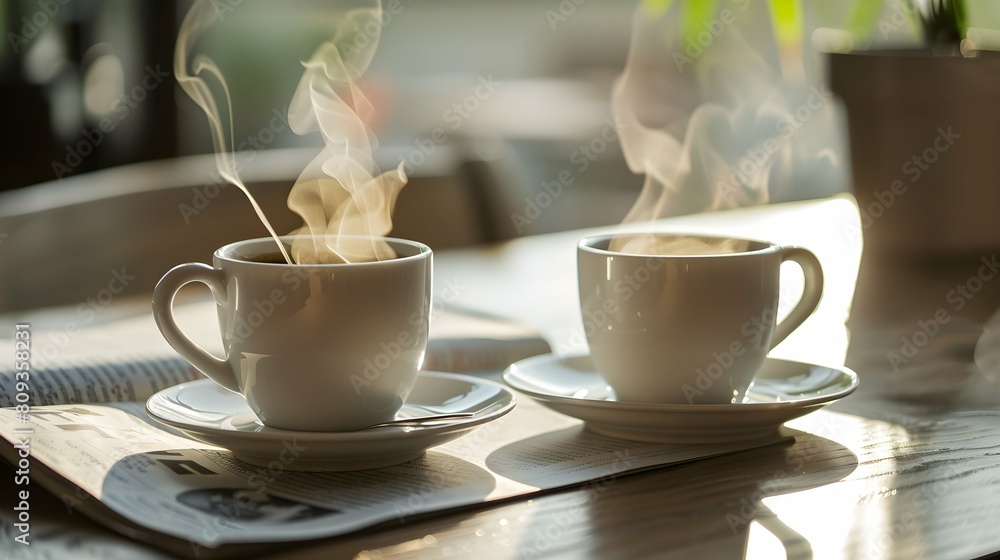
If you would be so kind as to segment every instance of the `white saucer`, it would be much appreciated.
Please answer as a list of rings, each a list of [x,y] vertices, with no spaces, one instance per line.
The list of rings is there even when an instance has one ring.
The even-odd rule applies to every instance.
[[[767,358],[743,404],[663,404],[617,401],[613,390],[596,370],[589,355],[562,357],[547,354],[517,362],[505,371],[503,377],[507,384],[556,411],[586,421],[589,430],[608,436],[647,442],[670,443],[714,443],[752,439],[774,434],[784,422],[804,415],[851,393],[858,385],[857,375],[848,369],[772,359]]]
[[[266,466],[278,459],[286,471],[343,471],[373,469],[402,463],[418,458],[429,448],[448,442],[508,413],[516,405],[512,393],[500,384],[464,375],[422,371],[397,419],[415,417],[436,413],[474,412],[474,416],[423,426],[392,426],[357,432],[312,432],[279,430],[262,425],[241,396],[227,390],[207,379],[172,386],[153,395],[145,405],[151,418],[180,430],[196,440],[228,449],[238,458],[253,465]]]

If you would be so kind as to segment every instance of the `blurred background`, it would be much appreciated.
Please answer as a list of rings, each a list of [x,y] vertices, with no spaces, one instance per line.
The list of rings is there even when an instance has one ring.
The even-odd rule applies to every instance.
[[[94,288],[66,282],[89,271],[101,276],[125,261],[139,278],[134,289],[149,290],[170,263],[207,259],[213,249],[229,241],[266,234],[241,193],[218,177],[212,157],[212,144],[205,115],[178,87],[172,74],[177,28],[192,2],[112,0],[1,0],[0,18],[5,44],[0,51],[0,124],[6,133],[0,163],[0,258],[16,266],[0,276],[0,309],[79,301]],[[384,4],[381,44],[365,80],[378,115],[371,125],[382,143],[376,154],[384,171],[404,160],[412,165],[411,180],[397,202],[394,235],[423,240],[437,250],[499,241],[520,236],[620,222],[638,195],[644,179],[628,170],[615,134],[610,105],[612,84],[625,65],[637,1],[585,0],[401,0]],[[223,69],[233,96],[235,140],[241,173],[280,233],[302,223],[284,207],[289,187],[320,146],[318,137],[294,135],[283,118],[307,57],[330,33],[330,23],[350,2],[213,0],[221,19],[199,45]],[[844,27],[858,3],[835,0],[804,0],[788,22],[780,6],[796,3],[775,1],[782,58],[801,59],[824,81],[829,61],[813,47],[818,31]],[[910,24],[872,28],[866,48],[920,44],[920,27]],[[850,185],[801,180],[795,188],[777,193],[770,202],[824,197],[850,189]],[[969,9],[984,26],[1000,27],[1000,10],[991,2],[970,2]],[[892,23],[897,1],[880,4],[875,17]],[[725,0],[737,7],[747,0]]]
[[[484,1],[404,0],[391,12],[386,5],[381,45],[365,78],[380,119],[372,125],[382,144],[385,163],[394,164],[422,145],[435,170],[477,161],[517,160],[498,170],[467,170],[494,175],[506,185],[494,194],[518,203],[563,169],[576,169],[568,157],[600,132],[610,114],[610,84],[624,66],[635,3],[595,0],[579,5],[565,1],[575,11],[550,22],[545,11],[560,14],[558,1],[547,7],[529,0],[499,3]],[[178,88],[173,78],[173,54],[178,28],[191,2],[161,2],[54,0],[3,1],[3,29],[8,43],[1,53],[4,130],[18,130],[19,139],[5,143],[1,189],[7,190],[126,164],[213,152],[207,121],[200,109]],[[320,145],[316,136],[299,137],[282,124],[281,130],[265,132],[276,113],[284,114],[303,69],[299,63],[331,35],[331,24],[351,3],[218,0],[221,20],[198,46],[216,61],[228,79],[233,97],[235,135],[245,149],[271,150]],[[520,231],[508,228],[509,215],[496,225],[496,235],[528,234],[620,220],[636,195],[642,180],[625,170],[620,149],[608,145],[563,203]],[[448,133],[443,144],[430,138],[435,127]],[[499,85],[492,91],[476,90],[482,79]],[[159,70],[170,74],[153,83],[145,77]],[[110,119],[113,129],[99,134],[101,119]]]

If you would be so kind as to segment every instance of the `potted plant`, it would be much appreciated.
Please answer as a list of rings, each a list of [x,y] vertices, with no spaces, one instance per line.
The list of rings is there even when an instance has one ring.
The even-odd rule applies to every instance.
[[[830,88],[841,97],[847,107],[854,190],[861,211],[867,255],[885,259],[952,258],[986,254],[1000,248],[1000,153],[1000,56],[986,49],[983,38],[987,35],[971,27],[965,0],[930,0],[919,7],[913,0],[903,0],[894,6],[865,0],[858,1],[847,28],[856,45],[865,34],[886,37],[907,24],[920,30],[924,44],[907,48],[853,49],[829,54]]]

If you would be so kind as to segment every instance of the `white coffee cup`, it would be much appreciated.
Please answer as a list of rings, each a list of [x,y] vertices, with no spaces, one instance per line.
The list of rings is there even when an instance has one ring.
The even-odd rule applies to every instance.
[[[685,237],[704,247],[724,247],[736,244],[746,248],[734,252],[689,254],[634,254],[609,250],[612,238],[630,239],[651,234],[617,234],[587,237],[578,244],[579,291],[584,328],[595,366],[623,401],[683,404],[721,404],[741,402],[770,349],[783,340],[816,309],[823,290],[823,275],[819,261],[810,251],[797,247],[784,247],[762,241],[653,233],[657,242],[671,243]],[[782,322],[776,325],[781,262],[793,260],[804,269],[805,287],[800,301]]]
[[[310,431],[351,431],[394,419],[415,382],[425,352],[431,301],[432,251],[419,242],[385,238],[399,257],[376,262],[320,265],[289,265],[282,261],[273,238],[239,241],[216,250],[212,266],[190,262],[167,271],[154,290],[153,311],[157,325],[168,343],[199,370],[228,390],[240,393],[265,425],[280,429]],[[226,356],[223,360],[201,349],[181,332],[172,314],[172,301],[179,288],[191,282],[205,282],[214,293]],[[281,238],[288,245],[293,237]]]

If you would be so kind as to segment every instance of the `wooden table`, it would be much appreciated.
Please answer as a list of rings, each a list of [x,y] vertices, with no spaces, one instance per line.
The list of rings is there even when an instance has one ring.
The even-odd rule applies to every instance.
[[[878,331],[852,322],[851,347],[843,324],[853,297],[861,246],[850,233],[852,202],[842,199],[780,206],[711,217],[691,217],[662,224],[662,229],[730,232],[805,245],[819,254],[827,271],[828,291],[820,312],[775,351],[784,357],[843,363],[846,358],[862,378],[862,387],[851,397],[789,425],[803,432],[790,447],[773,446],[610,480],[608,485],[567,490],[421,520],[406,519],[347,536],[310,543],[267,555],[276,558],[398,558],[431,557],[520,558],[971,558],[1000,552],[1000,389],[972,365],[972,348],[978,335],[975,325],[957,320],[923,348],[910,365],[894,372],[886,356],[917,326],[916,320]],[[574,242],[587,232],[570,232],[436,255],[435,298],[448,304],[498,313],[530,322],[546,334],[558,350],[575,351],[574,333],[580,321],[576,305]],[[161,558],[166,554],[124,538],[66,510],[54,497],[33,500],[32,555],[64,556],[70,548],[78,558]],[[995,301],[1000,282],[984,287],[977,314],[987,316],[984,305]],[[912,296],[932,305],[943,294]],[[12,468],[3,466],[0,476],[12,476]]]

